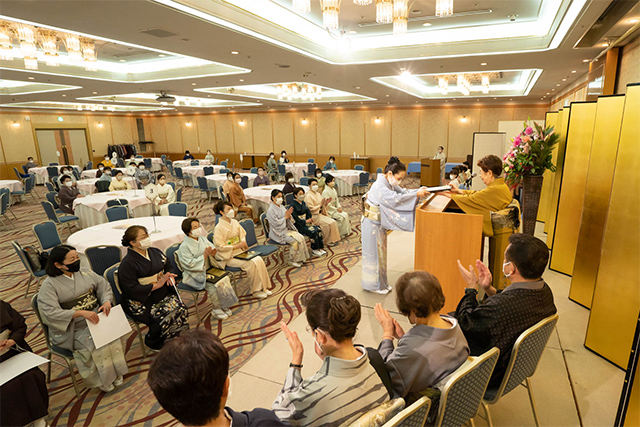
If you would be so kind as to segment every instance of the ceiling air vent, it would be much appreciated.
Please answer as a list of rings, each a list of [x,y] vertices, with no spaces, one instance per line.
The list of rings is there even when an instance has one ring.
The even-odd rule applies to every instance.
[[[175,36],[178,34],[161,28],[151,28],[149,29],[140,30],[140,32],[149,35],[160,38],[166,38]]]

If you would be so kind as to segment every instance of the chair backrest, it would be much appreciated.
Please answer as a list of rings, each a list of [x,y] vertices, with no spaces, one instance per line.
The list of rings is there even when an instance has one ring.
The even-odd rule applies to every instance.
[[[250,169],[250,173],[255,174],[257,174],[258,169],[256,168],[258,167],[251,167]]]
[[[85,254],[93,271],[99,275],[103,275],[106,269],[121,262],[121,249],[117,246],[93,246],[85,249]]]
[[[251,247],[258,243],[255,230],[255,226],[252,220],[248,219],[240,221],[240,224],[244,229],[246,233],[245,239],[248,246]]]
[[[128,210],[126,206],[113,206],[106,209],[105,213],[109,222],[124,220],[129,218]]]
[[[125,167],[124,160],[122,158],[118,157],[116,161],[117,165],[119,168],[123,168]]]
[[[177,202],[181,202],[182,198],[183,188],[181,188],[177,190],[176,195],[176,200]]]
[[[312,176],[314,175],[316,168],[317,170],[317,165],[314,163],[310,162],[310,163],[307,168],[307,175]]]
[[[55,212],[55,208],[54,207],[50,202],[46,201],[41,201],[41,204],[49,220],[59,224],[59,220]]]
[[[15,173],[16,177],[17,175],[18,180],[22,180],[23,178],[16,167],[13,167],[13,169]]]
[[[31,302],[31,306],[36,315],[39,322],[43,330],[43,334],[45,339],[46,345],[50,352],[52,348],[49,335],[49,327],[44,322],[38,308],[38,292],[32,298]]]
[[[220,188],[219,195],[220,195],[220,199],[223,201],[228,201],[226,195],[222,189],[223,188]]]
[[[471,358],[471,362],[466,362],[454,372],[446,382],[441,393],[439,412],[435,425],[438,427],[461,426],[476,415],[499,356],[499,350],[495,347],[480,356]]]
[[[221,169],[220,170],[219,174],[226,174],[230,172],[230,169],[229,169],[225,167]]]
[[[40,224],[37,224],[32,227],[32,229],[40,246],[43,251],[47,251],[52,248],[58,245],[62,244],[55,222],[51,221],[47,221]]]
[[[428,397],[423,396],[412,404],[404,409],[383,425],[383,427],[421,427],[425,425],[427,416],[431,406],[431,401]]]
[[[8,208],[9,204],[9,192],[1,191],[0,192],[0,215],[4,215],[6,212]]]
[[[214,219],[214,228],[217,225],[221,217],[221,215],[219,214],[215,214]]]
[[[108,192],[109,190],[110,185],[110,181],[103,181],[97,180],[99,181],[96,181],[94,185],[95,185],[97,192],[101,193],[102,192]]]
[[[300,180],[300,185],[306,185],[304,186],[308,185],[309,177],[301,177]]]
[[[201,191],[210,191],[210,188],[209,190],[207,179],[204,177],[197,176],[196,178],[197,178],[198,185]]]
[[[27,165],[21,165],[24,172],[24,174],[28,174],[29,172],[28,173],[28,169]]]
[[[383,173],[383,169],[380,167],[378,167],[376,171],[376,174],[380,174]]]
[[[228,165],[228,161],[225,160],[225,161],[220,162],[220,165],[226,168]]]
[[[152,160],[149,158],[144,158],[143,161],[146,168],[150,170],[152,167]]]
[[[108,207],[121,206],[128,206],[128,200],[126,199],[111,199],[106,202],[106,206]]]
[[[140,159],[143,158],[143,155],[139,155],[139,154],[135,156],[136,159]]]
[[[175,170],[172,164],[168,161],[167,162],[167,167],[169,171],[172,176],[176,177]]]
[[[268,241],[270,228],[269,223],[266,217],[266,212],[263,212],[260,216],[260,221],[263,227],[263,228],[265,235],[265,241]]]
[[[355,165],[354,168],[355,170],[359,170],[360,171],[364,170],[364,169],[363,165]]]
[[[80,180],[80,174],[77,169],[73,168],[72,171],[72,173],[76,180]]]
[[[535,372],[544,349],[558,321],[558,314],[555,314],[542,320],[526,330],[520,335],[514,344],[513,348],[505,374],[499,388],[491,402],[495,403],[504,395],[508,393],[519,385],[527,378],[531,377]]]
[[[169,261],[170,265],[170,272],[177,275],[176,279],[176,283],[182,280],[182,272],[179,266],[179,259],[177,255],[179,247],[180,247],[180,243],[177,243],[170,246],[165,250],[165,254]]]
[[[294,193],[287,193],[285,196],[285,202],[286,206],[291,206],[295,198]]]
[[[44,183],[46,188],[49,192],[54,192],[55,190],[53,185],[49,182],[46,182]]]
[[[56,200],[57,193],[53,191],[51,191],[47,193],[46,192],[45,196],[48,201],[53,205],[55,209],[59,209],[59,205]]]
[[[379,427],[383,426],[383,423],[387,423],[406,406],[403,398],[396,398],[398,399],[389,400],[363,414],[359,418],[348,425],[348,427]]]
[[[278,172],[280,175],[285,175],[286,173],[286,168],[284,164],[277,164]]]
[[[59,163],[55,162],[51,162],[47,165],[50,166],[59,166]]]
[[[181,167],[175,167],[174,169],[176,177],[179,179],[184,179],[184,177],[183,172]]]
[[[171,182],[167,181],[167,184],[171,186],[175,192],[175,186],[176,186],[175,182]]]
[[[206,166],[203,168],[203,172],[205,176],[213,175],[214,173],[214,168],[211,166]]]
[[[18,242],[14,240],[15,241],[11,241],[11,244],[19,257],[25,268],[30,274],[33,274],[33,270],[30,263],[25,254],[22,248]]]
[[[308,163],[315,163],[315,159],[313,158],[308,158]]]
[[[369,181],[369,175],[371,174],[367,173],[369,172],[359,173],[359,184],[364,186],[368,185]]]
[[[168,211],[170,216],[180,216],[187,217],[188,205],[185,203],[177,202],[179,203],[172,203],[168,204]]]
[[[122,300],[122,295],[119,287],[117,283],[117,273],[120,263],[119,262],[105,269],[103,273],[103,277],[108,281],[111,287],[114,297],[116,304],[120,304]]]
[[[29,194],[33,189],[35,185],[35,175],[29,175],[29,176],[25,181],[25,194]]]
[[[197,160],[192,160],[190,163],[191,166],[199,166],[199,161]]]
[[[163,164],[166,160],[166,155],[162,154],[161,157],[162,162],[163,160]]]
[[[59,175],[59,171],[57,166],[48,166],[47,168],[47,172],[50,179]]]
[[[207,234],[207,239],[212,243],[213,243],[214,233],[214,231],[212,231]]]
[[[243,189],[247,189],[248,187],[248,176],[244,175],[242,177],[241,175],[241,180],[240,185]]]

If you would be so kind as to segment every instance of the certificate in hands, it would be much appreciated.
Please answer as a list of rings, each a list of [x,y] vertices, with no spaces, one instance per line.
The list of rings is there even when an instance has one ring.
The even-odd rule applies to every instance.
[[[129,333],[132,329],[125,315],[121,305],[117,305],[112,307],[108,316],[103,312],[98,313],[99,321],[96,325],[90,321],[86,321],[96,348],[100,348]]]

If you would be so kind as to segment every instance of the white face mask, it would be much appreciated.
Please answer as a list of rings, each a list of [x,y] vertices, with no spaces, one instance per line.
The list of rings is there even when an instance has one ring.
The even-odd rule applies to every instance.
[[[236,183],[240,184],[241,182],[241,178],[236,178],[235,181]]]
[[[64,173],[66,175],[71,175],[71,171],[65,170]]]
[[[392,174],[391,177],[389,179],[389,184],[393,187],[401,186],[400,185],[402,181],[401,180],[397,180]]]
[[[509,264],[511,264],[511,262],[504,262],[502,267],[502,271],[503,273],[507,278],[511,276],[514,273],[507,274],[505,271],[505,266]]]
[[[230,209],[225,215],[230,219],[236,218],[235,217],[235,211],[232,209]]]
[[[158,181],[160,185],[165,185],[166,181],[167,180],[162,179]]]
[[[320,345],[317,341],[316,338],[316,334],[314,330],[313,337],[314,342],[318,349],[318,351],[321,355],[325,355],[324,354],[323,350]],[[317,329],[316,330],[317,332]]]
[[[299,195],[296,197],[299,202],[303,202],[305,197],[304,193],[303,195],[302,193],[301,195]]]
[[[264,175],[264,171],[260,170],[259,169],[258,174],[259,176],[263,176]]]
[[[105,171],[105,173],[107,176],[111,176],[111,171]]]
[[[319,187],[317,186],[319,185],[314,185],[311,187],[312,191],[317,192]]]
[[[272,155],[269,157],[273,159],[274,157],[274,155]]]
[[[457,179],[457,175],[450,175],[450,179],[453,180]]]
[[[109,158],[107,157],[106,156],[104,160],[106,161],[109,161]]]
[[[122,181],[123,177],[122,175],[119,175],[116,177],[118,181]]]
[[[67,187],[71,187],[73,185],[72,181],[68,180],[69,181],[66,181],[64,185]]]
[[[101,171],[105,170],[104,169],[104,167],[100,166],[99,169]]]
[[[141,169],[139,170],[145,170],[145,166],[143,165],[142,164],[139,168]]]
[[[151,245],[151,239],[148,237],[139,242],[140,245],[142,249],[148,249]]]
[[[199,238],[202,234],[202,230],[200,227],[196,229],[191,231],[191,236],[195,238]]]
[[[283,199],[282,197],[279,197],[275,199],[275,203],[278,205],[282,205]]]
[[[230,181],[233,181],[233,177],[231,176],[230,176],[226,178]]]
[[[294,181],[294,178],[289,178],[288,181],[290,183],[294,183],[295,179]]]

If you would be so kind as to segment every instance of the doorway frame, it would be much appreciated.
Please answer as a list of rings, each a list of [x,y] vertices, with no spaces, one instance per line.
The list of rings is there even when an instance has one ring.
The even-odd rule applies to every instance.
[[[32,128],[33,139],[35,143],[36,150],[36,154],[38,158],[38,163],[42,165],[42,159],[41,159],[39,142],[37,134],[37,130],[84,130],[85,134],[86,142],[87,140],[89,158],[88,161],[93,161],[94,158],[92,145],[89,128],[89,124],[72,124],[57,123],[53,124],[43,124],[33,125]],[[83,165],[77,165],[80,166],[85,166]]]

